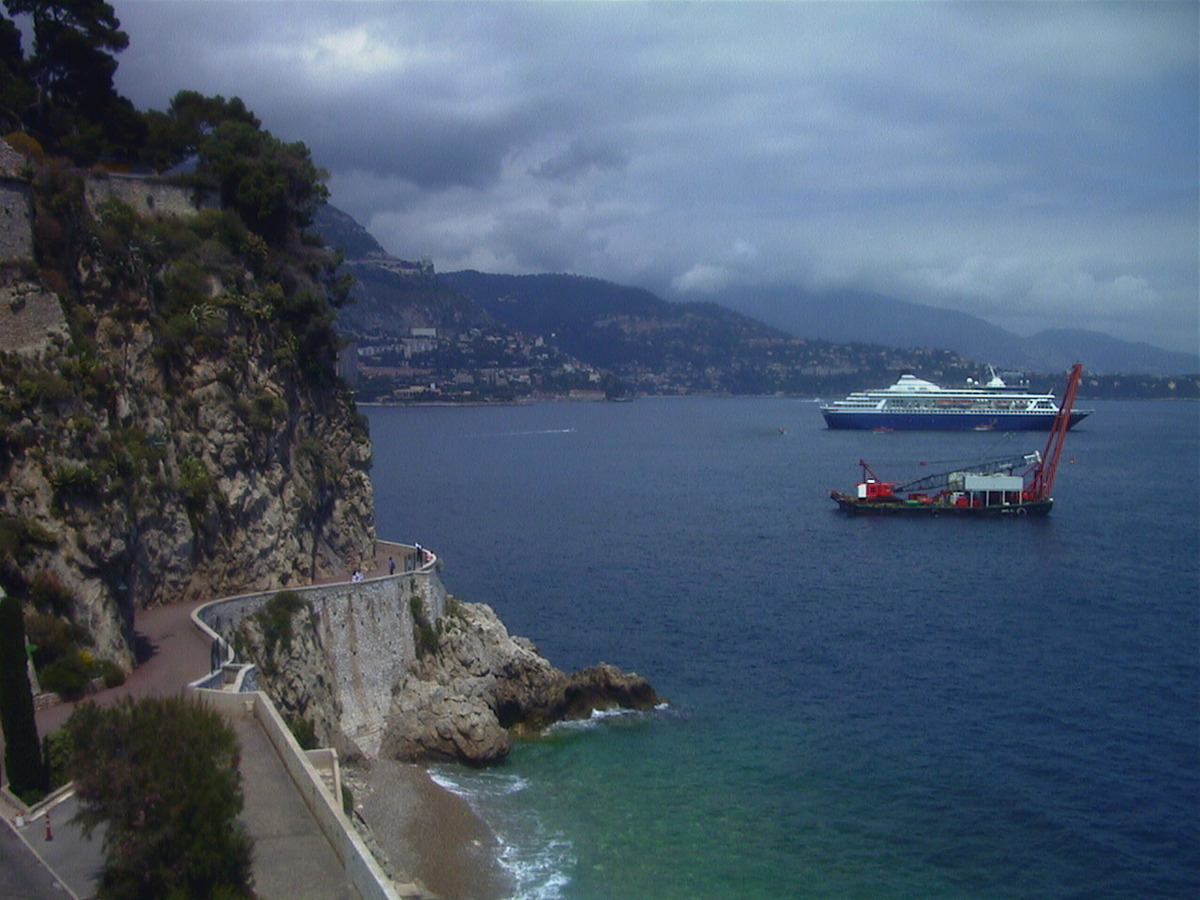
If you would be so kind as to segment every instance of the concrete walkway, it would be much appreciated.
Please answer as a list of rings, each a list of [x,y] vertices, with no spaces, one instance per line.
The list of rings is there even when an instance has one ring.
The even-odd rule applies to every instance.
[[[89,837],[84,836],[81,827],[71,821],[79,807],[75,794],[69,794],[49,808],[46,813],[26,822],[24,827],[13,829],[47,870],[53,873],[73,897],[88,898],[94,895],[103,863],[101,847],[105,831],[103,827],[99,828]],[[62,898],[62,888],[58,888],[58,898]],[[47,826],[47,814],[50,820]]]
[[[241,818],[254,842],[254,878],[257,895],[268,900],[298,898],[317,900],[358,900],[359,894],[346,875],[340,861],[302,798],[256,718],[249,715],[228,720],[235,730],[242,750],[241,767],[245,804]]]

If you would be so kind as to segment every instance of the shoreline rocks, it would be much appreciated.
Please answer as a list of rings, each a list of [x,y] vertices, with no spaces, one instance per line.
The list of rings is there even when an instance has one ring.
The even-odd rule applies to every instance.
[[[569,674],[551,665],[528,639],[511,636],[495,612],[485,604],[457,603],[442,621],[436,647],[427,649],[395,688],[379,755],[410,762],[458,762],[479,766],[499,762],[510,752],[513,735],[534,734],[558,721],[587,718],[593,711],[620,708],[646,710],[662,702],[647,679],[603,663]]]

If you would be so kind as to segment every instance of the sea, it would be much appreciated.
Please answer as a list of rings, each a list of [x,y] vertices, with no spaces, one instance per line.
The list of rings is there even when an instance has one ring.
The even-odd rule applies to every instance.
[[[1067,436],[1047,519],[859,518],[839,513],[828,492],[853,488],[865,460],[882,479],[900,481],[973,460],[1042,450],[1044,433],[835,432],[825,428],[815,401],[786,398],[652,398],[626,402],[369,409],[379,535],[432,548],[452,595],[493,606],[512,632],[531,638],[552,663],[568,671],[604,661],[647,677],[666,701],[654,711],[596,716],[517,744],[507,762],[492,769],[439,766],[436,778],[467,798],[496,833],[519,900],[773,900],[811,898],[1002,900],[1200,898],[1200,403],[1105,401]]]

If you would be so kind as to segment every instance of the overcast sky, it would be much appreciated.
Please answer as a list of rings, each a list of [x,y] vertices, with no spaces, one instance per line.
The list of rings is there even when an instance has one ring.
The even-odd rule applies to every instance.
[[[1193,353],[1200,344],[1198,162],[1198,7],[1196,3],[773,3],[137,2],[112,3],[132,45],[119,58],[118,89],[141,108],[164,108],[179,89],[241,97],[275,135],[307,143],[329,176],[332,199],[398,257],[431,256],[439,271],[572,272],[648,288],[670,298],[701,299],[714,288],[757,282],[860,287],[907,300],[964,310],[1025,335],[1047,327],[1085,327]]]

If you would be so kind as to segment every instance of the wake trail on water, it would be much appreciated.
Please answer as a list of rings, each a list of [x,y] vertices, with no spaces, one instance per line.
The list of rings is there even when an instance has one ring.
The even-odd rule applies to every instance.
[[[567,428],[546,429],[515,431],[477,433],[468,435],[466,437],[473,438],[516,437],[575,433],[577,429],[573,427]]]

